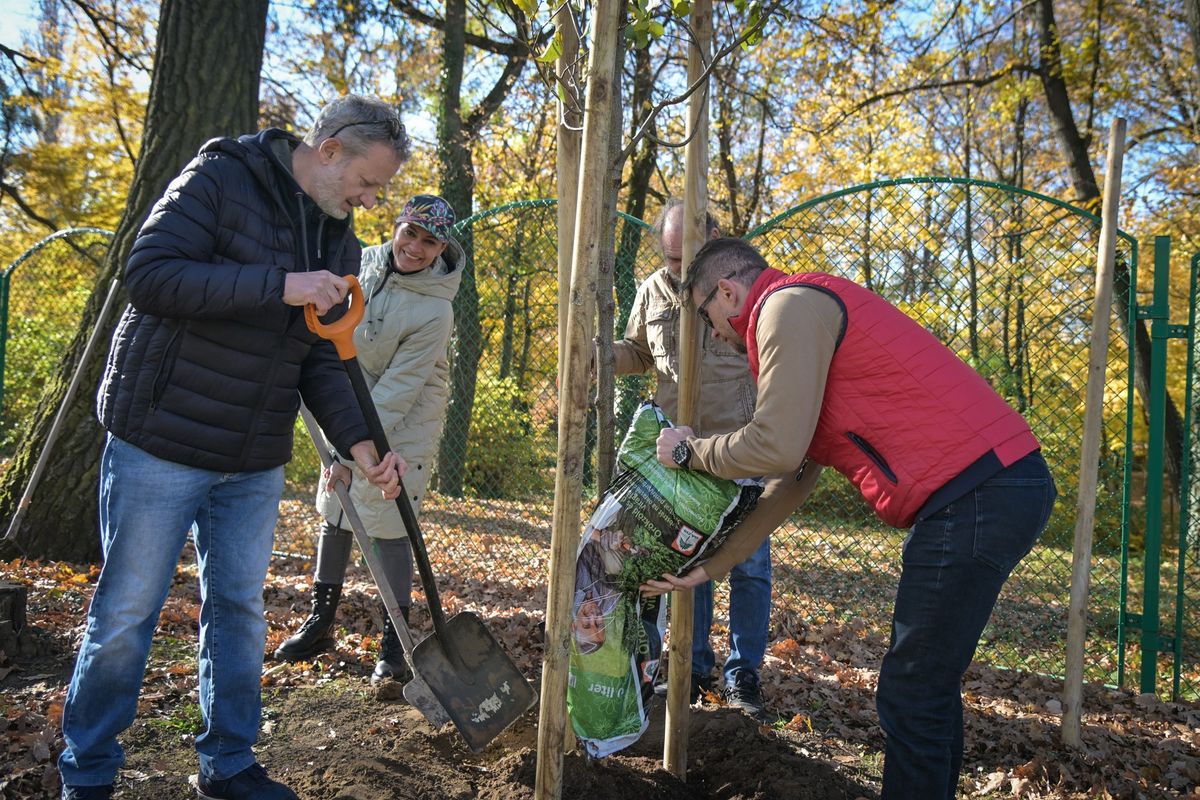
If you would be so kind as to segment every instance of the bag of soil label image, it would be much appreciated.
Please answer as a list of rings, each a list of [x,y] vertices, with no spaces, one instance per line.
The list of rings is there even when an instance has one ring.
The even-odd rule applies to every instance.
[[[681,575],[712,555],[735,526],[753,509],[763,488],[761,480],[730,481],[701,472],[665,468],[656,459],[656,442],[660,429],[672,426],[658,406],[649,401],[638,408],[617,454],[617,475],[592,514],[582,535],[577,557],[568,686],[568,707],[574,731],[592,757],[607,756],[635,743],[645,730],[666,627],[666,604],[663,597],[641,598],[638,588],[644,581],[669,573]]]

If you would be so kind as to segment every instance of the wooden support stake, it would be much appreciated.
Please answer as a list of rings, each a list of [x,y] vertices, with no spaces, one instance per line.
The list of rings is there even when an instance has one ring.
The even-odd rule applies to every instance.
[[[558,292],[558,311],[559,375],[563,375],[563,360],[565,353],[567,314],[569,303],[579,170],[582,119],[576,107],[576,98],[572,90],[576,83],[576,61],[579,49],[579,39],[569,3],[562,3],[555,16],[557,31],[561,39],[562,48],[556,70],[558,80],[557,171]]]
[[[1101,231],[1097,257],[1094,305],[1085,404],[1084,434],[1081,447],[1076,524],[1074,534],[1063,703],[1062,739],[1068,746],[1079,747],[1081,742],[1082,689],[1087,622],[1086,618],[1097,490],[1099,453],[1103,416],[1104,387],[1106,374],[1118,216],[1126,123],[1123,118],[1116,118],[1111,125],[1103,199]]]
[[[663,758],[664,768],[681,780],[686,780],[694,609],[694,591],[673,592],[671,601],[668,688]],[[689,97],[683,216],[684,232],[682,257],[684,278],[693,258],[706,239],[708,141],[708,90],[702,88]],[[691,425],[697,417],[701,323],[691,308],[685,305],[680,316],[680,364],[677,424]],[[688,52],[688,85],[700,79],[711,56],[712,26],[712,0],[695,0],[690,16],[695,39]]]
[[[559,344],[567,350],[560,360],[559,435],[547,606],[545,655],[542,676],[534,800],[558,800],[561,796],[563,746],[567,731],[566,697],[576,556],[579,542],[584,450],[589,380],[589,363],[596,306],[596,287],[602,226],[613,222],[604,216],[601,203],[589,202],[590,192],[610,176],[611,105],[615,96],[612,66],[618,44],[621,3],[617,0],[598,0],[594,8],[593,35],[585,111],[570,289],[565,337]]]

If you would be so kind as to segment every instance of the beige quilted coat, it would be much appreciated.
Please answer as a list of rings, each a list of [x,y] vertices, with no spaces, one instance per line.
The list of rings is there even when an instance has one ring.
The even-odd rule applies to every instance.
[[[441,256],[427,270],[407,275],[388,270],[391,252],[391,243],[364,249],[359,278],[367,301],[364,316],[353,334],[358,358],[391,447],[405,459],[409,468],[403,480],[415,512],[419,513],[444,421],[449,392],[447,350],[453,326],[452,302],[459,285],[466,260],[462,248],[452,238]],[[394,500],[384,500],[355,468],[350,495],[369,535],[378,538],[399,538],[407,535]],[[338,525],[341,508],[336,495],[326,492],[322,481],[318,481],[317,508],[327,521]],[[340,526],[349,530],[349,523],[342,519]]]

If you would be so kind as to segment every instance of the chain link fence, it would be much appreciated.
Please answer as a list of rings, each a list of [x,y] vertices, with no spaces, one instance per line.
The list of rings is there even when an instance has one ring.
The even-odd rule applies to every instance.
[[[60,371],[60,363],[76,332],[84,307],[93,291],[113,234],[97,228],[77,228],[60,231],[35,244],[4,270],[0,280],[0,373],[4,377],[0,393],[0,454],[11,455],[49,380]]]
[[[1073,538],[1089,353],[1099,219],[1050,198],[996,184],[954,179],[912,179],[855,187],[805,203],[747,234],[772,265],[785,271],[830,271],[867,286],[922,323],[982,375],[1029,421],[1058,485],[1059,498],[1044,536],[1007,584],[981,642],[977,658],[997,666],[1063,675]],[[881,525],[845,479],[826,470],[813,497],[774,540],[777,595],[807,618],[887,620],[898,577],[904,533]],[[1129,396],[1126,341],[1115,321],[1126,309],[1114,308],[1108,361],[1092,575],[1085,679],[1112,684],[1117,680],[1126,435],[1125,410]],[[1120,238],[1117,256],[1129,265],[1134,255],[1131,240]]]
[[[829,271],[868,286],[923,323],[977,370],[1030,421],[1058,483],[1060,498],[1043,539],[1006,586],[980,648],[979,658],[999,667],[1063,674],[1072,542],[1088,358],[1098,220],[1050,198],[998,185],[954,179],[913,179],[851,188],[798,206],[747,234],[773,265],[785,271]],[[455,564],[466,580],[504,588],[506,596],[545,597],[557,442],[557,227],[554,201],[527,201],[483,212],[459,224],[458,237],[470,255],[473,278],[465,279],[456,304],[452,404],[430,490],[423,501],[422,522],[435,562]],[[904,533],[880,524],[847,481],[827,469],[814,496],[774,536],[775,587],[774,638],[790,638],[805,626],[861,619],[885,632],[899,572]],[[1089,620],[1087,680],[1116,683],[1123,503],[1127,502],[1126,339],[1116,329],[1111,336]],[[39,245],[39,262],[56,275],[33,287],[27,301],[13,302],[10,320],[48,311],[36,300],[51,289],[64,296],[62,268],[71,263],[93,266],[92,279],[79,278],[77,305],[40,325],[68,342],[87,294],[94,288],[94,260],[73,255],[108,243],[97,233],[94,244]],[[619,336],[637,284],[663,263],[645,223],[623,216],[618,224],[615,269]],[[55,364],[17,366],[18,339],[35,338],[14,329],[10,339],[5,423],[21,419],[14,395],[31,394]],[[320,464],[300,427],[295,458],[288,468],[289,496],[309,507]],[[617,397],[622,409],[652,391],[652,381],[622,378]],[[276,540],[284,553],[313,554],[316,526],[306,535]],[[1132,263],[1131,243],[1122,237],[1118,257]]]

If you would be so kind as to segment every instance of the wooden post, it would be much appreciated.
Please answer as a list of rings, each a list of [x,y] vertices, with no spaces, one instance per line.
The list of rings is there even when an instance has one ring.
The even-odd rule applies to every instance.
[[[555,69],[558,78],[557,177],[558,283],[559,315],[558,323],[559,375],[563,375],[563,360],[565,352],[567,313],[569,303],[579,169],[582,118],[576,109],[574,93],[569,87],[574,86],[579,45],[578,32],[573,19],[570,4],[564,2],[556,13],[556,29],[561,38],[562,50]]]
[[[1101,232],[1097,258],[1094,305],[1085,404],[1084,434],[1081,447],[1076,526],[1074,532],[1072,567],[1068,622],[1066,675],[1064,679],[1062,737],[1065,744],[1077,748],[1081,743],[1082,689],[1087,609],[1097,487],[1099,452],[1103,415],[1104,386],[1106,374],[1118,216],[1126,123],[1123,118],[1116,118],[1111,125],[1103,199]]]
[[[563,747],[567,724],[566,695],[569,661],[569,645],[576,556],[579,540],[585,430],[589,380],[589,362],[596,305],[596,285],[602,227],[613,222],[604,218],[601,203],[588,202],[591,192],[610,176],[611,103],[614,97],[612,62],[618,45],[620,0],[598,0],[594,8],[594,33],[589,65],[571,278],[565,338],[560,344],[567,352],[560,358],[559,435],[547,606],[545,658],[542,675],[535,788],[535,800],[556,800],[561,797]]]
[[[671,599],[668,689],[663,758],[663,767],[681,780],[686,780],[694,609],[694,591],[674,592]],[[708,144],[708,93],[707,89],[694,92],[689,98],[683,215],[684,233],[682,256],[684,278],[693,258],[706,239]],[[680,364],[677,424],[692,425],[697,415],[697,400],[699,385],[699,338],[702,332],[698,316],[685,304],[680,315]],[[712,0],[695,0],[690,16],[695,40],[688,53],[688,85],[699,79],[711,57],[712,23]]]
[[[614,283],[616,244],[617,203],[624,160],[620,155],[623,117],[621,83],[623,49],[617,48],[612,62],[614,99],[611,105],[611,124],[609,164],[611,173],[599,192],[593,192],[593,201],[602,203],[605,219],[612,221],[603,228],[597,287],[597,328],[595,342],[596,355],[595,468],[594,477],[597,497],[602,497],[608,490],[616,469],[615,400],[615,365],[613,353],[613,341],[615,314]]]

